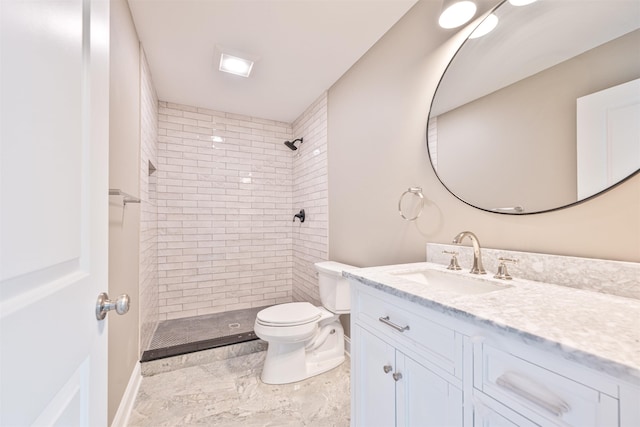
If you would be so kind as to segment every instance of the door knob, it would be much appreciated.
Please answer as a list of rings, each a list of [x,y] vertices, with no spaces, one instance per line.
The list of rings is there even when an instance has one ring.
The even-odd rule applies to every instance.
[[[384,367],[383,365],[383,369],[385,374],[391,372],[393,368],[389,365],[385,365]]]
[[[398,381],[401,379],[402,379],[402,374],[400,372],[396,372],[392,374],[393,379],[397,382]]]
[[[122,315],[128,312],[130,304],[130,299],[127,294],[123,294],[118,297],[115,301],[109,300],[108,293],[102,292],[98,297],[96,304],[96,316],[97,320],[103,320],[106,316],[107,312],[111,310],[115,310],[117,314]]]

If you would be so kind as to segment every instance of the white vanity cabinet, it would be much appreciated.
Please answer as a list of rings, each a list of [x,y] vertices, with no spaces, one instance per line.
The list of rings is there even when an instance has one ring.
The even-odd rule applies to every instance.
[[[501,404],[494,406],[494,410],[508,418],[510,411],[500,409],[506,407],[530,420],[535,425],[567,425],[583,427],[612,426],[619,426],[619,390],[617,382],[611,378],[550,355],[539,352],[529,346],[520,345],[503,340],[495,346],[490,338],[481,342],[477,342],[473,348],[473,392],[475,396],[487,397],[486,401],[493,400]]]
[[[352,293],[352,426],[380,427],[403,426],[438,427],[463,425],[463,396],[461,386],[462,340],[454,331],[438,323],[436,319],[423,316],[417,313],[405,302],[398,300],[391,303],[382,299],[365,289]]]
[[[445,314],[351,279],[352,299],[352,347],[352,427],[405,426],[525,427],[544,426],[608,427],[640,427],[640,387],[635,380],[630,382],[570,360],[547,349],[545,345],[533,345],[516,333],[506,333],[468,318]]]

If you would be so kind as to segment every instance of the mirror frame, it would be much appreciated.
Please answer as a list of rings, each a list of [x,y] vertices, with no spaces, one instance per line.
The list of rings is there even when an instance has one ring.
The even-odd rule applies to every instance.
[[[440,77],[430,103],[425,134],[427,153],[429,157],[430,165],[438,180],[447,191],[457,199],[467,205],[480,210],[494,214],[519,216],[540,214],[545,213],[552,212],[576,206],[593,199],[616,188],[636,176],[640,174],[640,168],[626,177],[614,184],[590,196],[562,206],[533,212],[505,212],[487,209],[475,205],[463,199],[456,194],[445,184],[435,168],[429,147],[429,139],[428,135],[429,123],[431,119],[431,113],[436,96],[444,77],[458,54],[465,44],[470,38],[467,36],[452,56]],[[509,0],[503,0],[486,12],[485,19],[492,13],[503,5]],[[470,30],[469,35],[485,20],[483,18]]]

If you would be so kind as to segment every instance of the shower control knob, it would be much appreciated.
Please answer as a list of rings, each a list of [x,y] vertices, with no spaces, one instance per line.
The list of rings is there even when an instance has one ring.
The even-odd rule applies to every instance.
[[[385,374],[386,374],[392,371],[393,367],[389,365],[385,365],[383,368]]]
[[[123,294],[118,297],[115,301],[109,300],[108,294],[103,292],[98,297],[96,304],[96,309],[95,311],[97,320],[103,320],[106,316],[108,311],[115,310],[117,314],[121,315],[125,314],[129,311],[130,303],[130,298],[127,294]]]
[[[394,372],[392,376],[393,378],[396,382],[400,380],[401,378],[402,380],[402,374],[398,372]]]

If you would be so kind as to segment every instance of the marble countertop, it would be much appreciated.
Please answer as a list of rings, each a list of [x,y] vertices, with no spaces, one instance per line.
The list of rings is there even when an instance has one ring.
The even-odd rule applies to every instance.
[[[473,277],[509,286],[504,289],[483,294],[467,295],[454,294],[445,290],[431,289],[427,286],[389,273],[394,272],[418,270],[426,267],[451,274],[471,276],[467,269],[455,272],[447,270],[443,265],[424,262],[419,263],[366,268],[343,272],[344,276],[401,298],[463,320],[479,323],[510,334],[515,334],[528,343],[584,365],[636,384],[640,384],[640,300],[515,278],[509,281],[494,279],[492,273]]]

